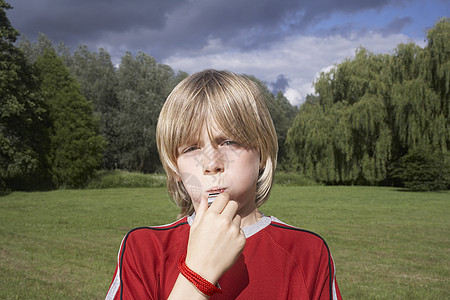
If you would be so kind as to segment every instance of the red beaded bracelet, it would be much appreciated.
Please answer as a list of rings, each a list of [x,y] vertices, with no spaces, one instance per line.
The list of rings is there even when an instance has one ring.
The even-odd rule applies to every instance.
[[[180,258],[178,265],[178,267],[182,275],[186,278],[200,291],[204,294],[208,296],[212,296],[216,293],[218,293],[222,294],[224,292],[220,288],[214,285],[193,271],[188,267],[187,266],[185,260],[187,252],[184,252],[184,253]]]

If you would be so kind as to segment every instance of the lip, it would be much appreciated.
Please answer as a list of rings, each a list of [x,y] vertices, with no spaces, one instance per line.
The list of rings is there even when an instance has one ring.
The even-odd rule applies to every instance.
[[[226,191],[228,189],[224,187],[213,187],[209,189],[205,192],[209,194],[210,193],[222,193]]]
[[[220,187],[215,187],[208,189],[206,193],[207,193],[208,206],[210,206],[214,201],[218,195],[226,191],[227,189],[228,188]]]

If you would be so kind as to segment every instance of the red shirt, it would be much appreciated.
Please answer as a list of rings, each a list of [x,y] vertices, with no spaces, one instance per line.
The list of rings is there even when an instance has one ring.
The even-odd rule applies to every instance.
[[[335,278],[334,262],[325,241],[319,236],[311,232],[299,229],[285,224],[273,217],[264,217],[261,221],[244,229],[247,239],[243,252],[236,262],[218,281],[224,293],[212,295],[211,299],[342,299]],[[178,261],[182,254],[186,251],[190,227],[188,218],[183,218],[174,223],[158,227],[147,227],[137,228],[129,232],[124,238],[119,252],[118,263],[113,281],[108,292],[107,299],[167,299],[174,285],[179,273],[177,266]]]

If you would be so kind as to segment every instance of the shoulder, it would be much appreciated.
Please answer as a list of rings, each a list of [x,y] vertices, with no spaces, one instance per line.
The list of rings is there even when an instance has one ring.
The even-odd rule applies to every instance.
[[[189,230],[189,226],[185,217],[181,219],[169,224],[158,226],[137,227],[129,231],[125,236],[122,243],[122,248],[137,247],[148,247],[152,244],[152,247],[166,247],[171,244],[175,244],[179,241],[184,241],[187,237]]]
[[[285,237],[289,239],[291,238],[296,239],[296,238],[301,239],[305,239],[310,241],[314,241],[318,243],[325,243],[325,240],[318,234],[312,231],[304,229],[299,228],[285,223],[281,221],[274,217],[271,217],[272,221],[270,225],[272,229],[272,233],[280,235],[281,237]]]
[[[327,244],[321,236],[314,232],[286,224],[273,217],[272,221],[268,227],[266,238],[271,240],[273,247],[278,247],[283,254],[297,265],[305,281],[306,285],[311,292],[311,298],[318,298],[341,299],[335,279],[335,269],[334,262]]]
[[[186,216],[172,223],[163,225],[155,226],[150,226],[138,227],[133,229],[128,232],[128,235],[132,233],[143,233],[148,232],[146,233],[152,232],[156,233],[157,232],[170,232],[175,230],[188,224]]]
[[[274,241],[272,242],[285,249],[295,256],[299,255],[304,256],[314,256],[318,258],[318,256],[327,257],[330,255],[327,243],[325,241],[320,235],[314,232],[296,227],[282,222],[274,217],[272,217],[272,221],[267,229],[268,236]]]

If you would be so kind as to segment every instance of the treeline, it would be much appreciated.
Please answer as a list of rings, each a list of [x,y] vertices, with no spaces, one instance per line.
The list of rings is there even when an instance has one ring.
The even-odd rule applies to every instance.
[[[315,84],[316,96],[309,96],[306,103],[302,105],[287,136],[287,142],[290,153],[298,171],[318,181],[330,184],[404,185],[409,188],[420,190],[431,190],[448,188],[450,184],[450,167],[449,160],[450,138],[450,19],[441,19],[428,31],[427,44],[423,49],[413,43],[401,44],[390,54],[375,55],[362,48],[357,51],[355,57],[337,65],[330,71],[322,74]]]
[[[159,63],[152,57],[142,52],[134,56],[128,52],[123,56],[119,65],[114,66],[108,53],[104,48],[92,53],[86,46],[81,46],[72,53],[62,42],[56,46],[42,33],[34,44],[25,38],[16,41],[19,33],[12,27],[4,12],[11,7],[0,0],[1,36],[0,62],[2,66],[0,70],[1,119],[0,124],[0,189],[29,190],[68,187],[72,188],[83,187],[97,169],[117,169],[147,173],[162,171],[155,141],[155,132],[158,115],[166,98],[175,85],[189,75],[184,72],[175,73],[171,67]],[[252,80],[258,83],[265,94],[279,136],[280,148],[280,163],[286,156],[285,146],[286,133],[297,111],[281,93],[274,97],[264,83],[249,75]]]
[[[177,72],[144,53],[125,53],[118,65],[113,65],[109,54],[104,48],[92,53],[85,45],[72,52],[62,43],[55,46],[42,33],[34,44],[25,38],[17,41],[19,34],[7,19],[5,11],[11,8],[4,0],[0,1],[0,190],[28,190],[82,187],[90,180],[98,169],[112,170],[116,169],[145,173],[162,172],[155,142],[155,129],[159,112],[166,98],[175,85],[189,75],[184,72]],[[390,54],[375,55],[362,48],[357,51],[355,57],[337,65],[330,71],[322,74],[315,83],[316,95],[308,95],[305,103],[298,109],[290,104],[281,92],[274,96],[263,82],[252,76],[265,95],[279,138],[279,169],[292,171],[324,184],[351,184],[403,186],[418,190],[449,189],[450,181],[449,149],[450,143],[449,91],[450,87],[450,19],[442,19],[428,32],[426,45],[423,49],[413,43],[401,44]]]

